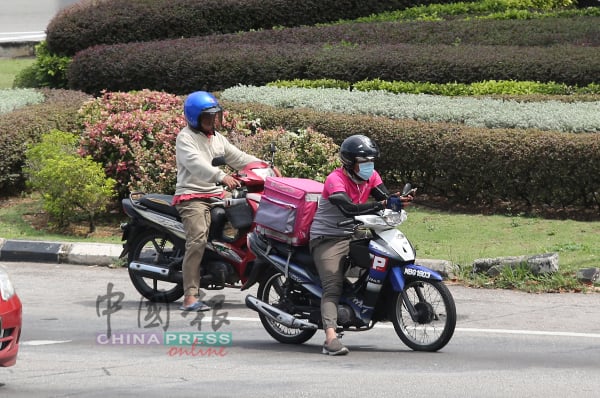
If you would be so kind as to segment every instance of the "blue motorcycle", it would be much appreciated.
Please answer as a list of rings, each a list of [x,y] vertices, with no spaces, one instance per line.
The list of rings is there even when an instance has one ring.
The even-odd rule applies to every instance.
[[[346,279],[338,307],[338,332],[370,330],[376,323],[391,321],[399,338],[410,348],[417,351],[439,351],[450,341],[456,327],[456,309],[453,297],[439,273],[415,263],[415,249],[403,233],[397,228],[407,217],[405,210],[395,211],[386,208],[377,214],[357,216],[348,221],[355,224],[355,238],[351,241],[349,253],[345,260]],[[245,302],[248,307],[258,312],[262,325],[273,338],[282,343],[301,344],[309,340],[322,326],[320,307],[322,289],[316,268],[307,246],[293,247],[255,232],[248,234],[249,249],[258,257],[253,270],[255,280],[259,281],[257,296],[247,295]]]

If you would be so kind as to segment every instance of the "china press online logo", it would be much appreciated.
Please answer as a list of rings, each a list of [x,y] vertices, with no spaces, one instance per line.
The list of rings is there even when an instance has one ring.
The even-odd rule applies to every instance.
[[[110,336],[105,333],[99,333],[96,337],[96,343],[102,345],[160,345],[186,347],[190,346],[205,347],[220,347],[231,346],[233,341],[231,332],[175,332],[155,333],[127,332],[113,332]]]

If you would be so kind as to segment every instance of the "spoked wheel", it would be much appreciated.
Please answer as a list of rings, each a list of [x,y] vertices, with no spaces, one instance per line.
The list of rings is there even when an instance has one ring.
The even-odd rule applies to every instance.
[[[132,245],[128,259],[128,264],[134,261],[154,266],[163,267],[168,269],[169,264],[173,262],[177,259],[183,257],[183,251],[177,248],[173,240],[166,235],[157,231],[150,230],[141,235]],[[168,282],[149,277],[143,276],[129,269],[129,275],[134,286],[141,295],[150,301],[167,303],[175,301],[183,296],[183,287],[182,283]]]
[[[271,269],[268,275],[259,285],[257,293],[258,299],[264,302],[282,310],[288,312],[289,310],[285,304],[284,292],[284,286],[285,278],[283,274]],[[282,343],[291,344],[301,344],[309,340],[316,333],[316,329],[307,329],[303,330],[295,328],[290,328],[269,318],[263,314],[259,313],[260,318],[264,328],[273,338]]]
[[[406,296],[416,311],[416,317],[414,321],[409,313],[400,292],[396,292],[393,297],[391,311],[391,317],[396,333],[407,346],[416,351],[438,351],[448,343],[454,332],[456,324],[456,310],[453,298],[449,290],[441,281],[411,281],[405,285]]]

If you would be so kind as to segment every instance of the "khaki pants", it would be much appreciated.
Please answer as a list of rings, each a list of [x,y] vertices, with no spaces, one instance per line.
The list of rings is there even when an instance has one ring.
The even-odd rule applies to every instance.
[[[211,205],[203,200],[194,199],[175,205],[181,217],[186,235],[185,253],[182,265],[184,296],[199,296],[200,292],[200,287],[201,261],[207,244],[211,219],[210,213]]]
[[[340,237],[333,238],[318,238],[310,241],[310,247],[323,288],[323,293],[321,301],[321,310],[323,325],[324,329],[331,328],[337,329],[337,308],[343,288],[344,276],[343,268],[341,263],[349,251],[350,238]]]

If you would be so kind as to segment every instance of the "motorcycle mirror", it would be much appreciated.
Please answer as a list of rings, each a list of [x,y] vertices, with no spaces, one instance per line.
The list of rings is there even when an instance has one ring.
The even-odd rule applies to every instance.
[[[219,166],[226,165],[225,157],[223,156],[220,156],[213,158],[211,165],[216,167]]]
[[[274,164],[274,155],[277,149],[276,146],[274,142],[271,142],[270,145],[270,149],[269,149],[271,153],[271,160],[270,162],[272,168]]]
[[[402,191],[402,195],[406,195],[409,194],[412,188],[412,185],[410,183],[406,183]]]

